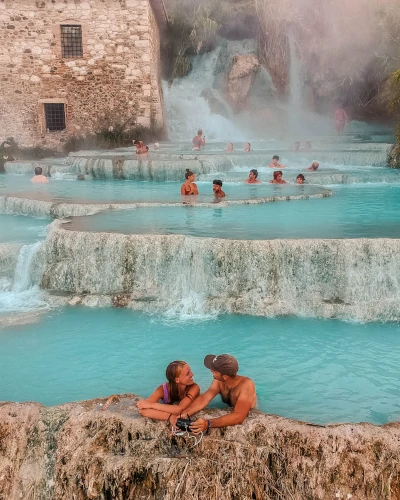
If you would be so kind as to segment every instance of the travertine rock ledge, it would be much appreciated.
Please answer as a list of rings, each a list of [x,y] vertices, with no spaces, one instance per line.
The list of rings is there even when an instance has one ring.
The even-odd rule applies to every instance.
[[[225,500],[270,499],[312,500],[321,499],[400,499],[400,422],[379,427],[368,424],[345,424],[322,427],[253,412],[242,426],[212,430],[196,448],[182,438],[172,437],[165,424],[142,418],[137,412],[134,403],[138,398],[132,395],[124,395],[117,404],[105,412],[101,411],[102,399],[48,408],[35,403],[0,403],[0,500],[122,499],[221,499]],[[214,415],[223,410],[211,410],[205,414]]]

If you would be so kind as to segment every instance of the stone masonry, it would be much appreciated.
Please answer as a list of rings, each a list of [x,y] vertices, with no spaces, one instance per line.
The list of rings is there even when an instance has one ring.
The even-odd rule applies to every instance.
[[[0,140],[12,136],[21,146],[37,146],[60,148],[69,136],[83,135],[130,120],[139,125],[164,127],[163,99],[160,78],[160,30],[165,26],[166,18],[162,0],[0,0]],[[61,34],[66,26],[78,27],[81,33],[82,50],[79,56],[62,56],[67,43]],[[48,109],[54,109],[53,103],[65,119],[65,129],[53,130],[49,120]]]

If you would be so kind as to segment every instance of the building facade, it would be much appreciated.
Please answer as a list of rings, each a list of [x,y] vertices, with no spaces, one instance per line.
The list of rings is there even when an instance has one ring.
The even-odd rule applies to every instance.
[[[160,33],[166,22],[165,11],[162,0],[1,0],[0,5],[0,138],[13,137],[22,146],[39,146],[60,149],[68,137],[85,135],[115,124],[126,123],[148,126],[164,127],[164,118],[160,71]]]

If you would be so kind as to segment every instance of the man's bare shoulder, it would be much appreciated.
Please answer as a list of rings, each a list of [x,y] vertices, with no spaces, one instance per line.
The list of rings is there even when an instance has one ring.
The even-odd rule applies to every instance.
[[[242,390],[251,391],[252,389],[255,393],[255,385],[254,381],[250,378],[245,376],[241,376],[242,381],[241,379],[240,388]]]

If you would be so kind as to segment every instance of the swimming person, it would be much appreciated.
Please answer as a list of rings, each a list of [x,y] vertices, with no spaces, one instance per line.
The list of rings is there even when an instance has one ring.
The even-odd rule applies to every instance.
[[[244,148],[244,152],[251,152],[251,144],[248,142],[246,142]]]
[[[148,151],[148,147],[145,145],[143,141],[138,141],[137,144],[135,140],[133,140],[133,144],[135,145],[136,149],[136,155],[139,156],[147,156]]]
[[[312,145],[310,141],[306,141],[305,143],[305,147],[304,150],[308,151],[312,150]]]
[[[198,151],[200,151],[202,146],[204,147],[205,145],[205,138],[203,135],[203,131],[200,129],[199,129],[197,134],[193,139],[192,141],[193,145],[193,150]]]
[[[222,354],[217,356],[210,354],[204,358],[204,364],[206,368],[210,370],[213,376],[213,380],[208,390],[197,398],[187,409],[184,415],[191,416],[203,409],[219,394],[223,402],[233,408],[232,412],[217,418],[207,420],[202,418],[197,419],[190,427],[191,431],[195,434],[202,432],[206,432],[211,428],[218,428],[242,424],[247,417],[251,409],[255,408],[257,403],[255,384],[250,378],[238,375],[239,367],[238,361],[232,356],[228,354]],[[171,422],[175,425],[177,417],[172,415]]]
[[[316,161],[312,163],[311,166],[306,169],[306,171],[316,171],[318,169],[319,165],[320,164]]]
[[[198,195],[198,188],[194,181],[195,181],[195,174],[188,169],[186,169],[185,178],[186,180],[184,184],[182,184],[181,189],[181,195],[187,196],[188,195]]]
[[[295,150],[293,151],[299,151],[300,149],[301,144],[300,143],[299,141],[296,141],[293,149]]]
[[[286,166],[279,163],[279,161],[280,157],[278,155],[274,155],[270,164],[269,165],[270,168],[286,168]]]
[[[247,178],[244,182],[249,184],[253,184],[260,183],[263,181],[257,180],[258,175],[258,171],[255,169],[251,169],[249,173],[248,180]]]
[[[233,142],[232,144],[231,142],[227,144],[227,149],[226,147],[225,152],[232,152],[234,151],[234,147]]]
[[[31,180],[31,182],[36,183],[47,183],[49,182],[47,178],[47,177],[42,174],[43,171],[41,167],[37,167],[34,169],[35,175]]]
[[[167,366],[166,373],[167,382],[157,387],[155,391],[147,399],[139,401],[136,405],[141,415],[150,418],[160,420],[168,420],[171,415],[179,416],[182,412],[188,408],[198,396],[200,392],[200,388],[193,380],[193,374],[188,364],[183,361],[173,361]]]
[[[296,178],[296,183],[299,184],[304,184],[305,180],[305,178],[303,174],[299,174]]]
[[[213,180],[213,190],[215,197],[224,197],[226,196],[223,190],[222,189],[222,181],[218,179],[214,179],[216,180]]]
[[[283,176],[282,171],[275,171],[273,174],[273,179],[268,183],[277,184],[286,184],[286,181],[283,180],[282,177]]]

